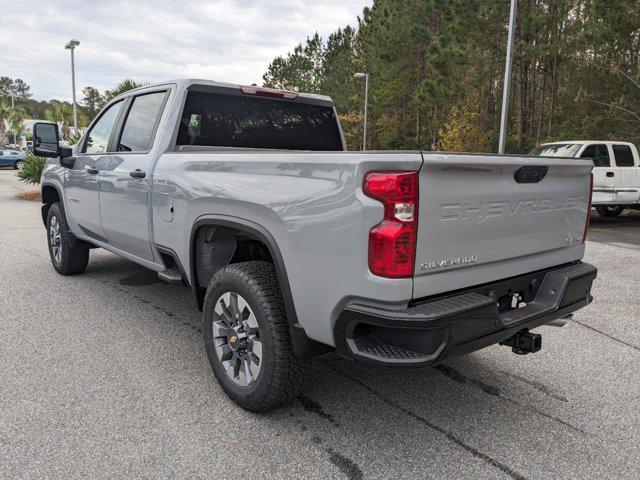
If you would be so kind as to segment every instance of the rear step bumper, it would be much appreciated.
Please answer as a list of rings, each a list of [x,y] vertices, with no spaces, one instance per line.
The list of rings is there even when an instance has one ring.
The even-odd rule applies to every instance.
[[[361,305],[351,305],[343,311],[333,328],[338,352],[345,356],[369,363],[394,366],[427,366],[451,357],[462,355],[507,340],[523,329],[531,329],[564,317],[592,302],[590,291],[593,281],[597,275],[597,268],[584,262],[541,271],[461,291],[452,296],[415,301],[403,310],[392,310]],[[527,305],[511,310],[504,299],[512,299],[515,293]]]

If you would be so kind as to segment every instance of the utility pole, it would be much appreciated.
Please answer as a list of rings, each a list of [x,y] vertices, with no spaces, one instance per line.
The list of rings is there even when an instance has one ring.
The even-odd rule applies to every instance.
[[[76,96],[75,75],[74,54],[75,47],[79,46],[80,42],[78,40],[72,39],[65,45],[65,49],[70,50],[71,54],[71,62],[72,84],[73,112],[74,134],[77,135],[78,131],[77,113]]]
[[[511,74],[513,59],[513,46],[515,29],[515,25],[518,5],[517,0],[511,0],[511,6],[509,26],[507,50],[506,58],[502,110],[498,154],[505,154],[508,123],[508,119],[509,101],[511,85]]]
[[[367,138],[368,104],[369,77],[369,73],[363,73],[359,72],[354,75],[355,79],[365,78],[365,95],[364,118],[363,143],[362,151],[366,151],[367,147]]]

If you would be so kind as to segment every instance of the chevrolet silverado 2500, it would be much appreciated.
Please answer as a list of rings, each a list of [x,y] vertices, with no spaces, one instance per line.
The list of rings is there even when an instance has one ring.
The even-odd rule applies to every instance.
[[[50,157],[42,177],[42,213],[53,267],[63,276],[84,272],[92,248],[101,247],[157,272],[164,281],[190,286],[203,315],[204,343],[214,374],[226,393],[243,408],[265,412],[297,396],[312,357],[335,349],[348,358],[380,365],[426,366],[500,342],[521,355],[540,350],[540,336],[529,330],[544,324],[558,323],[591,302],[590,288],[597,269],[582,262],[591,193],[592,161],[568,158],[401,152],[347,152],[334,105],[328,97],[197,80],[179,80],[133,90],[113,99],[94,120],[79,143],[72,148],[59,146],[57,125],[44,123],[35,124],[35,153]]]

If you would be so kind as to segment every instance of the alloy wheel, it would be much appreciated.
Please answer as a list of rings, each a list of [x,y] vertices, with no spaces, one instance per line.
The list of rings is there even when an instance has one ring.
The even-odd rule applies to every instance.
[[[214,309],[213,330],[214,344],[217,356],[224,370],[230,379],[239,386],[246,387],[255,382],[260,373],[262,362],[262,342],[256,317],[250,306],[242,296],[234,292],[225,292],[216,301]]]
[[[60,225],[57,216],[52,216],[50,221],[49,232],[49,237],[53,259],[56,264],[60,264],[62,255],[62,243],[60,229]]]

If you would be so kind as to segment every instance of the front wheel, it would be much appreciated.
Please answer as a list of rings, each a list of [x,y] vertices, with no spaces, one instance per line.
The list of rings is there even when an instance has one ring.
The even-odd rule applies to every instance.
[[[245,262],[229,265],[216,273],[209,283],[203,307],[203,332],[206,351],[215,377],[227,395],[240,406],[250,411],[263,412],[277,407],[297,397],[309,370],[310,362],[296,357],[293,351],[285,309],[275,270],[272,264],[265,262]]]
[[[599,214],[606,217],[617,217],[622,214],[625,209],[625,206],[599,206],[595,208]]]
[[[87,244],[75,238],[68,228],[64,211],[60,203],[56,202],[49,209],[47,217],[47,222],[48,244],[51,261],[54,268],[57,272],[63,275],[70,275],[82,273],[86,268],[89,258],[89,248]]]
[[[24,161],[22,160],[18,160],[14,165],[14,169],[18,170],[22,170],[22,169],[24,166]]]

